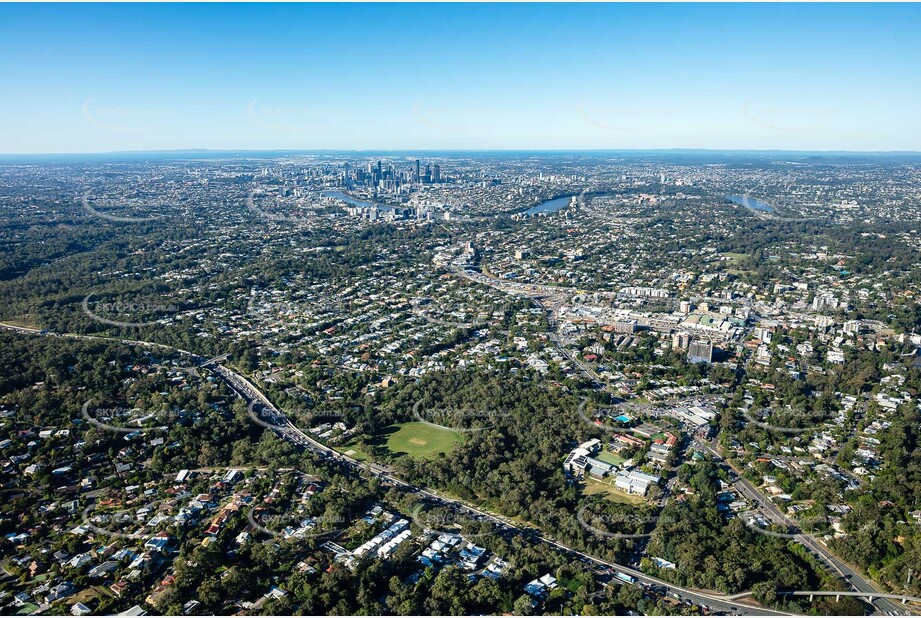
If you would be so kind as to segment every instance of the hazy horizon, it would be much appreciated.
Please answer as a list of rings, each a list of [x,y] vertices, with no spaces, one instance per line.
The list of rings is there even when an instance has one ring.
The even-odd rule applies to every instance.
[[[356,149],[266,148],[234,148],[220,149],[198,148],[177,149],[94,151],[78,152],[0,152],[0,158],[9,159],[17,157],[29,158],[58,157],[95,157],[139,155],[257,155],[276,156],[289,154],[320,155],[439,155],[542,154],[551,155],[580,154],[589,155],[618,154],[705,155],[794,155],[891,157],[904,156],[921,156],[921,150],[829,150],[698,148],[659,148],[637,149],[630,148],[560,149],[480,148],[404,148],[394,149],[378,148]]]

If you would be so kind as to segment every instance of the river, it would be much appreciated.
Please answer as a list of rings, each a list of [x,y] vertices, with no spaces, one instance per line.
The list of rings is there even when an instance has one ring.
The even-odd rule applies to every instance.
[[[774,208],[769,204],[763,201],[747,196],[727,196],[726,199],[735,204],[742,205],[753,210],[767,212],[771,213],[775,212]]]
[[[542,202],[528,209],[521,214],[531,216],[543,213],[549,213],[556,212],[568,206],[571,202],[572,195],[563,196]]]

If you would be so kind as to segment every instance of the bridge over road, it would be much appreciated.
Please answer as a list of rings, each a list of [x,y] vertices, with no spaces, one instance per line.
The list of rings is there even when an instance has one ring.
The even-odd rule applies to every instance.
[[[843,597],[856,597],[864,599],[869,602],[873,599],[883,598],[901,601],[903,605],[907,603],[914,603],[921,604],[921,597],[893,593],[879,592],[853,591],[800,591],[778,591],[777,594],[783,596],[808,596],[811,602],[816,596],[836,596],[836,601]],[[751,592],[743,592],[723,597],[727,600],[736,600],[751,596]]]

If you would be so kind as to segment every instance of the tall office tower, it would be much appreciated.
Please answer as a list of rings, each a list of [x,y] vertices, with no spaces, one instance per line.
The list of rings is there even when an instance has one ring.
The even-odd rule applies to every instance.
[[[413,180],[417,183],[420,182],[421,178],[420,167],[420,160],[416,158],[415,163],[415,175]]]
[[[425,168],[425,172],[424,176],[423,181],[427,183],[431,181],[431,169],[430,164],[427,163]]]
[[[434,171],[433,182],[438,184],[441,180],[441,169],[439,164],[435,164],[434,167]]]

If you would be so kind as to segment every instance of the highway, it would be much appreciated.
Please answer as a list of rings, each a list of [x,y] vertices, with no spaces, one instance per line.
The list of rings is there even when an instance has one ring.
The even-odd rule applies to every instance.
[[[809,596],[811,601],[814,596],[857,597],[861,597],[866,593],[860,592],[805,591],[781,591],[777,594],[793,596]],[[899,600],[904,604],[908,602],[921,603],[921,598],[907,595],[903,595],[891,593],[876,593],[873,595],[877,598]]]
[[[879,589],[874,584],[832,553],[826,546],[810,535],[800,532],[797,523],[788,517],[768,498],[748,481],[727,461],[709,445],[697,441],[698,446],[705,450],[719,462],[723,462],[726,467],[730,469],[735,477],[733,487],[744,497],[758,506],[767,519],[773,523],[797,533],[782,536],[791,538],[802,545],[827,566],[852,588],[849,592],[880,593]],[[884,597],[879,597],[870,603],[880,612],[889,615],[911,615],[908,611]],[[851,596],[861,596],[856,594]]]
[[[248,403],[251,419],[297,445],[317,453],[351,465],[360,472],[365,469],[366,464],[338,452],[318,442],[299,429],[279,410],[246,378],[221,365],[214,367],[235,392]],[[698,605],[706,605],[718,611],[763,615],[791,615],[785,613],[724,599],[721,594],[678,587],[665,581],[647,575],[631,567],[600,559],[563,544],[539,532],[531,536],[570,555],[610,570],[619,571],[635,577],[642,585],[663,587],[668,595],[677,595]],[[393,475],[388,468],[374,463],[367,467],[376,476],[396,486],[400,486],[441,506],[448,507],[478,519],[489,521],[504,529],[519,533],[526,531],[504,516],[491,512],[456,499],[446,497],[431,489],[414,486]],[[255,409],[254,403],[264,407],[263,415]]]
[[[0,323],[0,327],[24,334],[72,338],[86,340],[111,341],[175,351],[194,359],[200,367],[207,363],[249,407],[250,419],[275,432],[281,437],[300,447],[310,450],[322,456],[347,464],[360,474],[367,470],[374,476],[421,496],[430,501],[496,524],[501,528],[523,534],[524,529],[503,516],[453,498],[443,496],[431,489],[415,486],[394,476],[388,468],[375,464],[366,464],[338,452],[315,440],[295,426],[261,391],[246,378],[222,364],[187,351],[162,344],[141,341],[98,336],[54,333],[42,330]],[[532,537],[555,547],[565,553],[608,570],[615,570],[633,576],[642,585],[663,587],[670,596],[675,594],[698,605],[707,605],[713,610],[745,615],[795,615],[739,602],[720,593],[683,588],[645,574],[628,566],[606,561],[565,545],[539,531]],[[898,613],[900,608],[885,599],[878,599],[879,609],[888,613]],[[876,592],[875,588],[852,572],[864,586],[863,590]],[[821,548],[814,551],[831,556]],[[757,490],[750,488],[759,496],[765,500]],[[256,406],[263,407],[261,415]],[[882,606],[887,602],[891,607]]]

